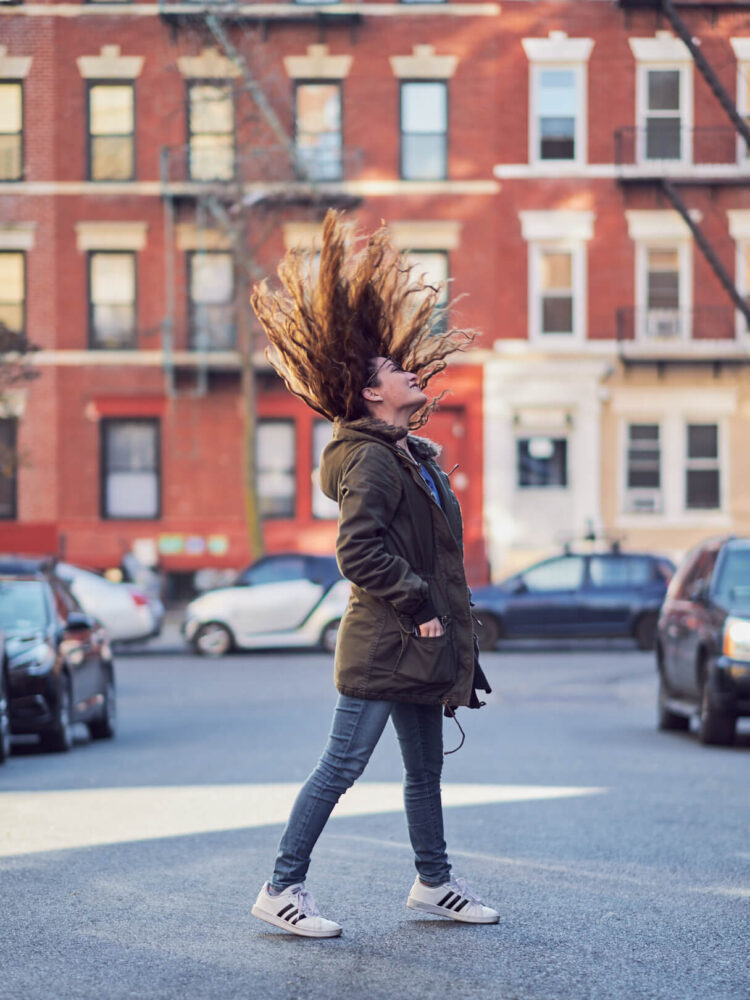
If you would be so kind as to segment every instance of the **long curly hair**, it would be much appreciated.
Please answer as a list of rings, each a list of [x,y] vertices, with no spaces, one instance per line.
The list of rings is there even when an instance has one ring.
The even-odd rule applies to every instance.
[[[279,263],[278,273],[283,289],[271,291],[266,280],[254,287],[250,302],[271,343],[264,353],[289,390],[327,419],[353,420],[369,415],[361,391],[373,374],[371,358],[387,356],[418,376],[420,388],[446,367],[448,356],[469,346],[477,335],[472,331],[453,328],[442,331],[438,325],[447,308],[438,306],[442,285],[427,283],[404,254],[394,249],[386,225],[373,232],[359,251],[353,246],[357,238],[355,226],[331,209],[324,220],[319,263],[312,250],[290,249]],[[440,400],[438,396],[411,417],[410,428],[422,427]]]

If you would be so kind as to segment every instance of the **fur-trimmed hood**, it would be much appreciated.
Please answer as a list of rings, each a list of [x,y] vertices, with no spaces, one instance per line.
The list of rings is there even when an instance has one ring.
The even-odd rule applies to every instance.
[[[419,462],[435,461],[441,452],[440,446],[426,438],[413,435],[405,428],[395,426],[373,417],[366,417],[351,421],[335,420],[333,426],[333,434],[331,442],[325,448],[320,466],[320,484],[324,494],[337,501],[338,479],[341,465],[351,450],[353,442],[373,440],[386,445],[397,455],[402,455],[402,450],[397,447],[397,442],[407,436],[411,453]]]
[[[333,441],[342,440],[347,440],[364,435],[370,436],[392,445],[406,437],[412,454],[420,461],[434,460],[438,458],[441,452],[441,447],[426,437],[417,436],[409,433],[408,429],[391,425],[377,418],[368,416],[351,421],[345,421],[338,419],[334,421]]]

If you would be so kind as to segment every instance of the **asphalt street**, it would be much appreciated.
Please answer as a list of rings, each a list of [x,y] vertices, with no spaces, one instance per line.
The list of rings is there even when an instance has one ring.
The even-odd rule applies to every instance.
[[[400,762],[394,734],[389,727],[360,783],[343,798],[316,848],[308,881],[324,913],[344,924],[343,937],[322,942],[295,938],[251,918],[250,907],[270,869],[289,803],[317,758],[327,733],[334,698],[330,656],[312,654],[233,655],[217,662],[186,655],[121,655],[117,661],[121,726],[116,741],[90,743],[83,729],[72,753],[53,756],[21,744],[0,773],[0,999],[5,1000],[350,1000],[480,1000],[748,1000],[750,993],[750,729],[745,723],[733,749],[703,748],[692,733],[659,734],[654,727],[656,689],[652,658],[622,644],[507,648],[483,658],[495,691],[482,711],[460,713],[468,736],[462,751],[445,759],[446,832],[453,865],[502,914],[498,926],[470,926],[418,915],[404,906],[414,871],[400,799]],[[446,747],[455,746],[457,729],[445,721]]]

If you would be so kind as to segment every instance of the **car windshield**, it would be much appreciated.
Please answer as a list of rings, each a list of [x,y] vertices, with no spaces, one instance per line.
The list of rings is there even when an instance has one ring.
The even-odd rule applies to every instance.
[[[0,581],[0,629],[11,630],[19,630],[43,628],[46,622],[46,614],[43,587],[40,581]]]
[[[716,599],[719,604],[729,607],[740,607],[750,609],[750,548],[728,549],[722,562],[716,589]]]

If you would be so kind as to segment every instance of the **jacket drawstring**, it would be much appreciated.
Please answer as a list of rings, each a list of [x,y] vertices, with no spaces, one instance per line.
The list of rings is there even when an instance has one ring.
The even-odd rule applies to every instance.
[[[447,702],[444,702],[445,713],[454,720],[461,734],[461,740],[457,747],[451,750],[444,751],[444,755],[452,754],[460,750],[464,743],[465,739],[465,733],[461,726],[461,725],[456,716],[455,711]]]

